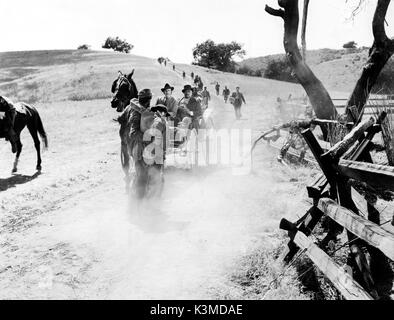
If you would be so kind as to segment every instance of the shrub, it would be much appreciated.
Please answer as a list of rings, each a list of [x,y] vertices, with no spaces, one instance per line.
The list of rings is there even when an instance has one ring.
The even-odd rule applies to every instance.
[[[264,72],[264,76],[265,78],[277,80],[297,83],[298,82],[294,75],[292,74],[292,70],[286,58],[284,57],[280,57],[282,58],[274,59],[269,61],[267,67]]]
[[[237,75],[238,74],[246,75],[250,76],[254,76],[261,77],[262,75],[262,71],[260,70],[254,70],[250,67],[246,65],[244,65],[240,67],[236,70]]]
[[[112,38],[114,37],[108,37],[105,42],[102,48],[108,49],[112,49],[115,51],[121,52],[128,53],[132,50],[134,46],[126,41],[127,40],[122,40],[118,37]]]
[[[392,89],[394,84],[394,60],[390,59],[388,63],[385,66],[379,75],[375,84],[372,90],[373,93],[378,93],[385,94],[392,93]]]
[[[82,44],[84,45],[81,45],[76,49],[81,50],[89,50],[90,48],[90,46],[86,44]]]
[[[350,41],[346,43],[343,46],[344,49],[356,49],[357,47],[357,43],[354,41]]]
[[[236,68],[236,64],[233,58],[236,57],[242,58],[246,52],[242,49],[243,45],[234,41],[230,43],[220,43],[216,44],[213,40],[207,40],[202,43],[198,43],[193,50],[194,64],[211,69],[211,68],[227,72],[234,72]]]

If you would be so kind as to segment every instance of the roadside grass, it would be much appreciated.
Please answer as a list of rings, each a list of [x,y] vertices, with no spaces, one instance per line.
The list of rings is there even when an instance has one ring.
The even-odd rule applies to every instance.
[[[89,93],[85,94],[81,93],[75,93],[71,94],[68,96],[68,100],[73,101],[87,101],[91,100],[108,99],[112,97],[112,95],[108,93],[104,92],[97,92],[93,93]]]
[[[241,257],[224,283],[221,283],[211,290],[215,298],[220,299],[260,300],[309,300],[313,299],[313,295],[308,292],[304,291],[303,284],[297,279],[297,270],[294,266],[288,267],[284,266],[281,260],[281,248],[284,248],[286,241],[284,237],[278,234],[268,237],[263,237],[255,242],[255,249],[246,255]],[[270,243],[268,249],[266,243]],[[271,245],[274,240],[275,245]]]

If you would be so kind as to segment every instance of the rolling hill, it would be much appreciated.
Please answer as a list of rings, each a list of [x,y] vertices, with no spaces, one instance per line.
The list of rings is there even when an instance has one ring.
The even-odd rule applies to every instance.
[[[343,49],[339,50],[333,49],[321,49],[308,51],[306,60],[308,64],[317,76],[329,90],[336,91],[343,91],[350,92],[353,88],[357,80],[368,57],[368,48],[363,47],[355,49]],[[277,54],[260,57],[247,59],[240,63],[240,66],[246,66],[250,68],[254,71],[261,70],[263,75],[270,61],[282,59],[286,56],[283,54]],[[386,93],[391,93],[392,84],[394,83],[394,78],[391,77],[394,66],[394,60],[391,59],[385,69],[386,75],[390,79],[386,80],[381,77],[375,91],[381,90],[384,86]],[[385,80],[388,84],[384,85]]]

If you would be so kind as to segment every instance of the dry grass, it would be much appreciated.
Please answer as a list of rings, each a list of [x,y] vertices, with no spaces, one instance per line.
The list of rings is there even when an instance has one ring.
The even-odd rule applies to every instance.
[[[241,258],[229,278],[227,282],[220,286],[215,287],[214,292],[214,296],[220,299],[264,300],[310,300],[313,296],[307,292],[303,292],[303,285],[297,278],[297,271],[295,267],[288,267],[284,266],[280,258],[280,250],[285,247],[285,240],[282,236],[280,243],[267,249],[267,243],[272,242],[272,239],[262,238],[256,244],[255,250]]]
[[[85,101],[103,99],[108,99],[112,97],[113,96],[109,93],[101,92],[97,92],[90,94],[91,93],[86,94],[76,93],[71,94],[68,96],[68,100],[73,101]]]
[[[282,251],[287,246],[288,238],[281,235],[277,234],[273,237],[280,242],[273,246],[267,249],[267,243],[272,242],[272,239],[262,238],[256,245],[255,250],[241,259],[230,277],[229,282],[217,287],[213,290],[215,296],[219,299],[271,300],[337,300],[342,298],[340,294],[332,284],[314,265],[304,253],[300,253],[292,264],[288,265],[284,265]]]

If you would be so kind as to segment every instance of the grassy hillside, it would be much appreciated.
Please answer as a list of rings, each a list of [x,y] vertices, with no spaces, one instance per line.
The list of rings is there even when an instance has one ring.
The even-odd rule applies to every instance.
[[[208,86],[219,81],[223,86],[228,85],[230,89],[234,91],[235,85],[242,83],[244,89],[248,88],[249,93],[256,92],[262,95],[271,90],[270,95],[274,91],[279,95],[284,89],[295,94],[301,94],[302,90],[298,85],[284,83],[274,87],[278,89],[272,91],[272,84],[278,81],[259,79],[238,75],[224,73],[195,66],[185,65],[177,65],[177,72],[173,72],[171,67],[160,66],[154,59],[128,54],[117,53],[110,51],[71,50],[55,50],[53,51],[40,51],[10,52],[0,53],[0,93],[16,101],[23,101],[31,103],[40,102],[69,101],[78,101],[100,99],[108,99],[112,97],[110,90],[112,82],[116,77],[119,69],[125,73],[135,68],[134,78],[139,90],[146,87],[152,89],[155,95],[161,95],[160,89],[165,82],[169,82],[176,87],[175,95],[179,98],[182,94],[181,89],[185,83],[191,83],[190,74],[191,70],[203,77],[204,82]],[[184,81],[180,73],[184,70],[189,75]]]
[[[70,100],[77,101],[99,99],[106,99],[112,96],[110,90],[112,82],[117,77],[117,71],[130,72],[135,66],[139,66],[134,75],[139,86],[149,85],[145,75],[150,74],[149,84],[162,85],[159,79],[164,77],[165,72],[156,67],[153,59],[120,53],[101,51],[56,50],[52,51],[8,52],[0,54],[0,93],[14,100],[30,102],[45,102]]]
[[[339,50],[331,49],[323,49],[308,51],[307,54],[307,63],[327,88],[336,91],[343,91],[350,92],[355,84],[362,70],[362,68],[368,57],[368,48],[357,48],[359,49],[349,50],[343,49]],[[248,66],[254,71],[261,70],[263,75],[270,61],[277,60],[285,57],[285,54],[278,54],[261,57],[247,59],[242,62],[240,66]],[[391,74],[390,70],[394,67],[394,61],[392,59],[386,67],[386,77],[387,79],[387,74]],[[377,86],[376,90],[378,91],[384,87],[383,82],[383,78],[381,77],[380,82]],[[390,81],[386,86],[386,90],[390,91],[392,80],[390,76],[385,82]]]

